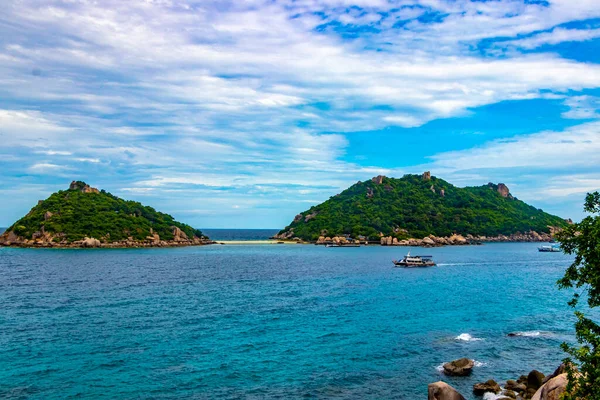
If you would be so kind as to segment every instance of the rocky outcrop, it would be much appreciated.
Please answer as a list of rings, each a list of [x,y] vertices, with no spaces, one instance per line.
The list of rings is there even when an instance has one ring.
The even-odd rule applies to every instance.
[[[456,360],[443,364],[443,371],[446,375],[453,376],[466,376],[470,375],[474,366],[474,361],[470,359],[466,358],[463,358]]]
[[[488,392],[496,394],[500,393],[501,389],[498,383],[491,379],[487,381],[482,383],[478,383],[473,386],[473,392],[476,396],[477,395],[481,396]]]
[[[430,171],[427,171],[422,174],[422,179],[425,181],[431,180],[431,175]]]
[[[294,219],[293,221],[296,222],[298,222],[302,220],[303,216],[302,214],[297,214]]]
[[[182,242],[187,241],[189,240],[186,234],[179,228],[175,226],[170,227],[173,231],[173,240],[176,242]]]
[[[317,212],[313,212],[313,213],[306,215],[306,217],[304,219],[305,222],[307,222],[316,217],[318,214]]]
[[[552,378],[548,381],[541,387],[536,391],[531,400],[559,400],[562,394],[566,392],[568,381],[568,377],[566,373],[564,373]]]
[[[499,183],[498,186],[497,190],[500,195],[505,198],[508,198],[510,194],[510,192],[507,186],[503,183]]]
[[[325,245],[330,244],[341,245],[341,246],[345,245],[349,245],[360,244],[360,240],[347,237],[343,236],[338,236],[330,237],[320,236],[315,244],[320,245]]]
[[[382,175],[377,175],[379,176],[374,177],[371,179],[375,184],[380,185],[383,183],[383,179],[386,177]]]
[[[72,181],[69,187],[69,190],[77,190],[82,192],[83,193],[100,193],[100,191],[96,188],[91,187],[88,185],[80,181]]]
[[[428,400],[466,400],[456,389],[444,382],[438,381],[439,382],[432,383],[428,385]]]
[[[48,221],[53,215],[53,213],[49,211],[46,211],[44,214],[44,221]]]

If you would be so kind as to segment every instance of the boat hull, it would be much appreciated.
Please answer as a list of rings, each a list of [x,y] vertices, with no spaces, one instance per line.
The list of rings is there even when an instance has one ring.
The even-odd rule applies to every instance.
[[[394,261],[394,265],[397,267],[411,268],[428,267],[436,266],[436,264],[432,262],[430,263],[414,263],[399,261]]]

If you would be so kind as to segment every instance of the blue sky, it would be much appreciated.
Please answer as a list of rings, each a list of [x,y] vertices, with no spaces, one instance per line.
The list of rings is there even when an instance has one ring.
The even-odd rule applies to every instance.
[[[200,228],[276,228],[285,226],[297,213],[329,198],[355,182],[380,174],[397,177],[427,170],[459,186],[504,182],[518,198],[563,217],[580,218],[584,193],[600,189],[600,8],[597,0],[497,1],[393,0],[182,1],[176,0],[87,1],[7,0],[0,15],[0,194],[0,226],[8,226],[44,197],[78,179],[122,197],[143,202]]]

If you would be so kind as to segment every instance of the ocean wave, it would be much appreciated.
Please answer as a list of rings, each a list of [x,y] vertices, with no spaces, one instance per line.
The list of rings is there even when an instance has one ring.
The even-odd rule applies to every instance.
[[[534,331],[518,331],[514,332],[510,332],[507,336],[514,337],[535,337],[546,336],[550,336],[551,334],[550,332]]]
[[[492,400],[503,399],[507,398],[507,396],[500,394],[495,394],[490,392],[486,392],[483,397],[483,400]]]
[[[485,339],[474,337],[468,333],[462,333],[456,337],[455,336],[455,340],[466,341],[466,342],[473,341],[481,341]]]

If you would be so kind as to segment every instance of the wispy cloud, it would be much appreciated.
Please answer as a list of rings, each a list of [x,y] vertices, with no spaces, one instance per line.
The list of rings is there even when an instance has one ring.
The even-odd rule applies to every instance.
[[[184,210],[183,204],[168,203],[173,190],[189,190],[181,198],[193,203],[192,195],[212,204],[201,209],[217,210],[223,199],[220,191],[228,191],[227,208],[241,212],[257,206],[253,199],[273,205],[283,201],[304,208],[304,201],[325,198],[350,183],[378,173],[397,174],[409,167],[388,168],[347,161],[352,133],[391,128],[419,128],[431,121],[470,115],[479,107],[503,102],[560,97],[570,109],[562,115],[567,119],[598,119],[595,99],[579,91],[600,87],[600,64],[563,58],[560,54],[535,51],[541,46],[600,38],[596,26],[563,27],[569,23],[600,18],[596,0],[535,2],[508,0],[489,2],[430,0],[425,1],[343,0],[262,1],[131,1],[75,2],[28,0],[8,2],[0,18],[0,151],[14,158],[5,170],[17,177],[16,164],[27,165],[28,184],[47,180],[52,172],[88,179],[141,196],[148,196]],[[514,139],[527,149],[497,141],[467,151],[434,155],[434,164],[449,171],[465,165],[494,168],[497,159],[519,168],[529,155],[528,165],[551,167],[553,157],[560,156],[544,140],[555,142],[560,134],[545,133]],[[594,143],[560,144],[570,155],[596,147],[590,124],[577,131]],[[479,47],[485,41],[492,43],[490,53]],[[6,182],[19,190],[17,179]],[[572,168],[589,167],[583,160]],[[390,138],[399,147],[400,139]]]

